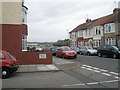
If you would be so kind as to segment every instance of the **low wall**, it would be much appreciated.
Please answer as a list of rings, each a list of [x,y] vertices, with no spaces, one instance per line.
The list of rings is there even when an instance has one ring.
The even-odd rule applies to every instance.
[[[42,51],[40,52],[22,52],[18,59],[19,63],[22,64],[51,64],[52,62],[52,53],[49,51]]]

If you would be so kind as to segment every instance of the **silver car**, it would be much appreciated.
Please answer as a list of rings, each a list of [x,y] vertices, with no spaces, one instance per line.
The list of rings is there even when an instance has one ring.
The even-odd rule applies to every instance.
[[[93,47],[87,46],[85,46],[81,48],[81,50],[80,54],[83,55],[81,54],[88,55],[90,56],[91,55],[97,55],[97,50],[92,48]]]

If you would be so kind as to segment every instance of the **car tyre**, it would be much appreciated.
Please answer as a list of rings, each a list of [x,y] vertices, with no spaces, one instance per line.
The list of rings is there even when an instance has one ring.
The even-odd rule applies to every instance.
[[[7,68],[2,68],[2,77],[3,79],[8,78],[9,78],[10,74],[10,70]]]
[[[77,58],[77,56],[73,57],[76,58]]]
[[[57,57],[59,57],[57,53],[56,56]]]
[[[101,57],[102,57],[102,55],[99,51],[98,56]]]
[[[113,58],[116,59],[117,57],[117,55],[115,54],[113,54]]]
[[[63,58],[65,59],[65,56],[63,54],[62,57]]]
[[[88,52],[87,55],[90,56],[90,52]]]
[[[81,51],[80,54],[81,55],[83,55]]]

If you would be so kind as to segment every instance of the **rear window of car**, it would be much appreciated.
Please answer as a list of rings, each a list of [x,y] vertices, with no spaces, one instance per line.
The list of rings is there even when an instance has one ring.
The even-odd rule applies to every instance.
[[[10,57],[12,59],[17,59],[15,57],[8,52],[7,53]]]
[[[101,49],[106,49],[106,46],[102,46]]]
[[[71,48],[62,48],[63,51],[67,51],[71,50]]]
[[[6,59],[4,54],[1,52],[0,53],[0,60],[2,60]]]

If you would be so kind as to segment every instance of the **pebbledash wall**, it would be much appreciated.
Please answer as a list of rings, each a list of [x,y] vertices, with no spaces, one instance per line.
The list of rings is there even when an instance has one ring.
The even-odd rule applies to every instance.
[[[28,52],[22,51],[22,36],[24,35],[28,35],[28,31],[27,24],[23,24],[22,21],[22,14],[23,2],[2,2],[2,12],[3,10],[1,17],[2,15],[2,22],[0,24],[0,33],[3,33],[1,34],[0,35],[0,37],[2,37],[0,41],[0,47],[2,47],[2,50],[5,50],[9,52],[15,56],[21,65],[22,64],[52,64],[52,53],[49,51],[33,52]],[[45,57],[39,57],[43,55]]]

